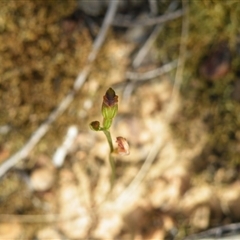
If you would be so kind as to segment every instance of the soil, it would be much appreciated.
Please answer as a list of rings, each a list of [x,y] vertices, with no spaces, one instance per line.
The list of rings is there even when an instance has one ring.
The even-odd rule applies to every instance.
[[[192,1],[189,5],[189,10],[184,16],[165,23],[154,44],[138,68],[133,66],[133,61],[152,30],[153,27],[111,28],[86,81],[68,108],[51,126],[48,132],[28,155],[0,179],[0,239],[141,239],[183,239],[187,236],[208,229],[240,221],[239,203],[240,199],[240,130],[240,92],[239,75],[240,53],[239,26],[240,6],[237,1]],[[104,7],[101,13],[92,15],[79,9],[78,2],[70,0],[58,1],[11,1],[0,1],[0,110],[0,163],[5,162],[27,142],[30,137],[72,88],[77,75],[84,68],[94,40],[99,31],[105,12]],[[120,136],[126,139],[130,147],[130,154],[126,156],[114,155],[116,169],[115,184],[111,187],[111,167],[109,163],[109,145],[102,131],[91,131],[89,123],[96,120],[102,123],[101,109],[103,96],[109,87],[113,88],[118,96],[118,112],[110,129],[114,146],[117,147],[116,138]],[[150,71],[185,57],[185,65],[146,80],[131,80],[129,71],[141,76]],[[147,0],[141,9],[140,2],[127,11],[123,5],[119,14],[125,14],[140,22],[146,11]],[[170,1],[157,1],[160,16],[166,11]],[[180,91],[175,89],[178,69],[182,68]],[[188,35],[181,36],[183,23],[188,16]],[[187,45],[183,55],[179,55],[181,44]],[[179,3],[178,10],[185,6]]]

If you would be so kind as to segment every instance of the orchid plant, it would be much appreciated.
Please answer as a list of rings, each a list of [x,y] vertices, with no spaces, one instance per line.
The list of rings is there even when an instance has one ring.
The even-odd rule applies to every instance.
[[[111,187],[113,186],[115,179],[115,165],[114,154],[118,154],[122,156],[130,154],[129,153],[129,147],[128,143],[125,138],[124,138],[120,136],[116,138],[117,147],[115,149],[114,147],[110,131],[110,128],[112,124],[113,120],[116,115],[118,111],[118,97],[115,92],[112,88],[109,88],[103,97],[102,107],[101,112],[103,117],[102,126],[101,125],[99,121],[94,121],[90,123],[90,128],[95,131],[102,131],[105,135],[107,139],[109,146],[110,150],[109,155],[109,160],[112,172],[111,181]]]

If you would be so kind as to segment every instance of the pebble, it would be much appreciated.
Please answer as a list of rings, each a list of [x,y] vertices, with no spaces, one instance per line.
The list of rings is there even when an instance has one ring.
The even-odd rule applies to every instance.
[[[22,227],[19,223],[15,222],[17,223],[1,223],[0,226],[0,239],[9,239],[13,240],[22,239],[21,237],[23,233],[23,231]]]
[[[53,186],[55,178],[54,170],[50,168],[46,167],[42,167],[44,168],[40,168],[33,171],[30,177],[30,179],[31,187],[36,191],[46,191],[50,189]]]
[[[61,240],[63,239],[59,233],[54,229],[50,227],[45,227],[47,228],[44,228],[38,231],[37,235],[37,239],[40,240],[52,239],[57,240]]]

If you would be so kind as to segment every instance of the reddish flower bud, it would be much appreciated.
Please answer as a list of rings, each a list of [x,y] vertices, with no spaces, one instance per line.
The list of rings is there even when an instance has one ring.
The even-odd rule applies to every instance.
[[[115,91],[111,88],[109,88],[106,93],[103,97],[102,110],[102,114],[104,119],[109,119],[111,120],[116,116],[118,108],[118,97],[115,93]],[[104,125],[103,127],[107,129],[111,126]]]
[[[111,107],[115,106],[118,102],[118,97],[115,93],[115,91],[111,88],[109,88],[106,92],[106,93],[103,97],[103,104],[107,106],[107,107]]]
[[[95,131],[99,131],[100,129],[100,125],[99,121],[94,121],[90,123],[90,128]]]
[[[122,156],[129,155],[130,153],[129,149],[129,145],[126,139],[122,137],[118,137],[115,139],[117,139],[116,141],[118,145],[117,149],[116,150],[117,153]]]

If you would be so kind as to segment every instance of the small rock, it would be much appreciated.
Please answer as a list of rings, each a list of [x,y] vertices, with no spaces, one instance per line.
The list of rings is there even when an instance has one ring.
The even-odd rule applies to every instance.
[[[192,220],[191,218],[192,224],[193,226],[198,229],[205,229],[209,226],[210,220],[211,209],[210,208],[208,205],[204,205],[202,206],[198,206],[194,211],[192,215]]]
[[[54,170],[50,168],[44,167],[42,168],[40,168],[33,171],[30,177],[30,181],[32,188],[36,191],[44,191],[48,190],[53,186],[55,178]]]
[[[197,207],[197,206],[207,204],[212,200],[215,194],[212,188],[208,186],[197,186],[199,187],[194,187],[187,191],[182,200],[181,210],[182,209],[187,214]]]
[[[189,187],[189,180],[190,182],[188,175],[187,170],[180,166],[177,165],[168,170],[166,170],[164,174],[152,184],[152,192],[148,195],[152,205],[157,208],[159,207],[167,209],[172,209],[177,208],[179,203],[179,199],[183,196],[185,192]]]
[[[21,237],[23,233],[23,230],[20,224],[18,223],[1,223],[0,226],[0,239],[9,239],[13,240],[22,239]]]
[[[59,222],[58,226],[61,232],[66,236],[71,239],[86,239],[89,230],[92,222],[91,217],[87,208],[84,203],[84,199],[82,199],[82,195],[78,187],[75,183],[74,179],[71,179],[71,176],[65,176],[69,174],[65,170],[64,174],[60,174],[60,178],[64,178],[66,180],[60,180],[61,183],[59,188],[58,199],[59,212],[62,217],[68,220]]]
[[[240,219],[240,211],[239,207],[240,199],[240,182],[237,182],[233,184],[227,187],[228,188],[221,189],[221,191],[219,191],[219,199],[221,203],[221,207],[223,212],[227,215],[231,217],[231,219],[238,220]]]
[[[59,233],[54,229],[50,227],[46,227],[48,228],[40,229],[42,230],[38,231],[37,235],[37,239],[40,240],[52,239],[57,240],[61,240],[63,239]]]
[[[93,233],[94,238],[101,239],[114,239],[120,231],[122,227],[122,220],[118,213],[117,215],[113,210],[110,214],[110,212],[106,212],[101,216],[98,224],[96,228]]]
[[[237,174],[238,176],[237,170],[233,169],[227,169],[221,168],[219,169],[218,169],[214,177],[214,181],[217,183],[230,183],[234,181],[237,177]]]

